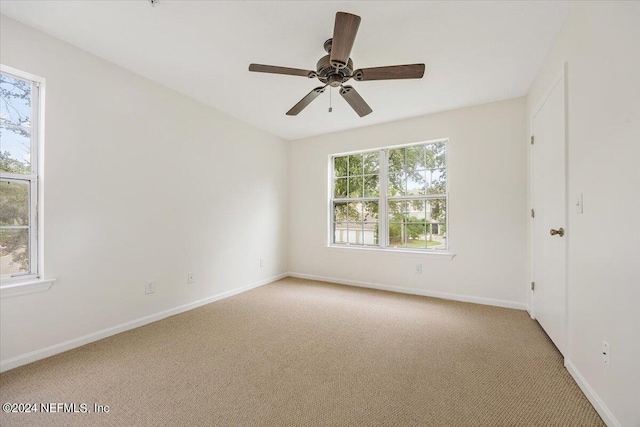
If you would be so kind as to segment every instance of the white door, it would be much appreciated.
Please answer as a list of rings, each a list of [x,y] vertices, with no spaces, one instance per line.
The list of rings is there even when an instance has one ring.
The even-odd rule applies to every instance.
[[[532,148],[533,167],[532,188],[533,225],[532,229],[533,259],[533,279],[535,284],[532,297],[534,316],[563,355],[566,347],[566,236],[561,235],[566,231],[565,142],[565,93],[563,76],[553,87],[534,116],[532,125],[534,138]]]

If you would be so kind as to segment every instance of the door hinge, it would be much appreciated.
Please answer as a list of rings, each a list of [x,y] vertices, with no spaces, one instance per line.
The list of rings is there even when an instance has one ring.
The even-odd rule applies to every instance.
[[[530,141],[531,145],[535,144],[534,143],[534,137],[532,134]]]
[[[535,212],[533,208],[531,210],[531,217],[534,218],[535,218]]]
[[[532,281],[531,284],[531,291],[535,291],[535,282]]]

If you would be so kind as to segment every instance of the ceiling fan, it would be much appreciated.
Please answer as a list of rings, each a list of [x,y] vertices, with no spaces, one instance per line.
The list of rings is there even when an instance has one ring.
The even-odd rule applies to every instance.
[[[423,77],[425,69],[425,64],[413,64],[366,68],[354,70],[352,59],[349,57],[353,46],[361,19],[359,16],[343,12],[336,12],[333,37],[324,43],[324,49],[329,54],[323,57],[317,62],[316,71],[251,63],[248,71],[307,77],[311,79],[316,78],[325,84],[314,89],[289,110],[286,114],[292,116],[297,115],[323,92],[327,86],[340,87],[339,93],[361,118],[367,115],[373,111],[353,87],[344,83],[353,78],[357,81],[407,79],[418,79]]]

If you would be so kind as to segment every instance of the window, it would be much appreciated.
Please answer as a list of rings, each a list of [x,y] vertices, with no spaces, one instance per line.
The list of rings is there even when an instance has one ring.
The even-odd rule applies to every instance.
[[[0,76],[0,280],[4,284],[37,278],[39,274],[38,213],[38,126],[40,110],[39,103],[40,83],[31,79],[22,77],[20,72],[4,72],[8,67],[3,67]]]
[[[447,230],[448,221],[447,208],[448,191],[447,180],[447,139],[398,147],[392,147],[371,151],[332,156],[331,180],[332,184],[331,201],[331,244],[340,246],[372,247],[431,252],[448,251]]]

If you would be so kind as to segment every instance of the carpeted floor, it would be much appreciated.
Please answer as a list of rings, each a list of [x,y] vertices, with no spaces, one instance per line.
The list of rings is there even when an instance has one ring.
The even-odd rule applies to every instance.
[[[522,311],[376,291],[290,278],[25,366],[0,375],[0,402],[86,403],[91,412],[96,404],[109,405],[109,412],[0,414],[1,426],[83,426],[102,425],[131,426],[558,426],[604,426],[600,418],[563,367],[561,356],[535,321]]]

